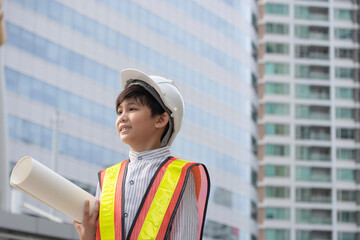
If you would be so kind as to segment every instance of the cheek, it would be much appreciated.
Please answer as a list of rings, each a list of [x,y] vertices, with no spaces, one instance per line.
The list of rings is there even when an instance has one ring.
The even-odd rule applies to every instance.
[[[115,122],[116,129],[118,130],[119,122],[120,118],[118,117]]]

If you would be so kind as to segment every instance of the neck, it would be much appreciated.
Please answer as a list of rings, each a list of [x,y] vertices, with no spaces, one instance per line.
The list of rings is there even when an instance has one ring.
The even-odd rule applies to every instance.
[[[135,146],[130,146],[130,149],[135,152],[141,152],[148,151],[161,148],[161,144],[160,142],[156,142],[150,143],[152,142],[148,142],[144,144],[133,145]]]

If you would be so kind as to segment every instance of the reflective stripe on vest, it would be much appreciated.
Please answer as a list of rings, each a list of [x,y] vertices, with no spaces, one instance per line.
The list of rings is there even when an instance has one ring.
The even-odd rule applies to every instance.
[[[210,184],[208,174],[205,166],[197,163],[171,158],[163,162],[152,179],[145,193],[141,203],[128,234],[127,239],[162,239],[167,238],[174,218],[187,182],[190,171],[192,171],[195,179],[195,187],[198,206],[199,227],[198,238],[201,239],[202,235]],[[123,235],[123,225],[121,221],[122,206],[121,204],[122,186],[124,177],[124,173],[119,166],[116,165],[110,168],[114,170],[107,169],[105,175],[101,181],[102,193],[100,208],[99,227],[96,238],[100,240],[100,234],[102,239],[125,239]],[[113,214],[103,212],[101,215],[101,210],[114,212]],[[118,170],[118,178],[113,177]],[[102,199],[105,192],[105,201]],[[126,164],[121,164],[124,169]],[[111,201],[109,196],[113,196]],[[115,220],[120,218],[120,222]]]

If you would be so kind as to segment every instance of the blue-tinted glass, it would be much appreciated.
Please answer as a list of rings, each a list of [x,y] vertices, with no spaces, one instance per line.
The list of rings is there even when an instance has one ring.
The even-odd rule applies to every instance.
[[[103,25],[99,24],[97,24],[96,27],[96,40],[102,43],[106,43],[107,31]]]
[[[19,87],[18,80],[19,74],[16,72],[7,68],[5,68],[5,74],[6,84],[6,88],[11,91],[15,91],[16,92]]]
[[[16,27],[9,27],[9,26],[8,22],[6,28],[8,38],[7,41],[15,46],[20,46],[22,41],[21,36],[21,32],[20,28]]]
[[[63,8],[58,2],[54,1],[49,1],[49,12],[48,16],[52,19],[56,21],[60,22],[62,18],[62,14]]]
[[[92,147],[90,143],[83,141],[78,142],[80,143],[80,149],[78,150],[80,154],[80,158],[88,162],[93,163],[92,155],[91,153],[91,149]]]
[[[90,102],[85,99],[81,98],[80,99],[80,105],[81,115],[88,119],[89,120],[91,120],[92,116],[92,107]]]
[[[51,62],[59,64],[59,46],[58,46],[54,44],[47,44],[46,47],[46,51],[45,58],[51,61]]]
[[[44,95],[43,96],[44,88],[44,84],[42,82],[38,81],[31,81],[31,85],[30,98],[37,100],[41,102],[45,102]]]
[[[92,39],[96,39],[96,25],[97,23],[93,20],[89,18],[86,18],[85,16],[84,21],[84,27],[82,31],[84,34],[92,38]]]
[[[83,71],[84,57],[78,54],[74,53],[71,56],[71,61],[69,69],[80,74],[83,74]]]
[[[34,53],[33,48],[34,40],[34,36],[30,33],[26,31],[22,31],[21,34],[21,41],[20,43],[23,49],[32,53]]]
[[[68,97],[68,101],[67,110],[72,113],[77,114],[81,111],[80,108],[80,97],[76,95],[69,95]]]
[[[95,64],[96,66],[95,62],[87,58],[86,59],[85,57],[83,66],[84,70],[83,71],[85,76],[91,79],[94,78],[95,74]]]
[[[71,9],[64,7],[63,8],[63,9],[61,17],[60,22],[66,26],[70,27],[73,21],[74,21],[73,18],[74,13]]]
[[[57,95],[57,101],[56,105],[58,108],[59,109],[64,111],[68,111],[68,105],[69,93],[65,91],[61,90],[58,90]]]
[[[44,58],[48,57],[47,56],[47,52],[48,42],[45,40],[41,38],[34,38],[34,48],[33,46],[36,55],[38,55]]]
[[[42,144],[45,148],[49,150],[52,149],[52,130],[47,128],[43,128],[42,131]]]
[[[103,154],[102,154],[103,152],[101,147],[93,144],[91,147],[91,153],[90,151],[91,157],[91,162],[94,163],[98,162],[103,158]]]
[[[100,124],[103,124],[104,120],[103,119],[104,115],[103,112],[104,108],[100,105],[93,103],[92,105],[91,103],[92,111],[92,116],[91,118],[96,122]]]
[[[35,10],[40,13],[44,15],[47,15],[49,12],[49,2],[51,1],[35,1],[36,3],[36,8]]]
[[[59,64],[62,66],[64,66],[69,69],[71,68],[71,55],[72,55],[70,51],[61,47],[60,46],[59,57]]]
[[[99,64],[95,65],[95,74],[94,78],[98,83],[102,83],[104,82],[103,80],[105,69],[102,65],[97,65]]]
[[[19,89],[18,92],[22,95],[28,97],[30,97],[31,88],[31,84],[32,80],[28,77],[24,75],[20,74],[18,78]]]
[[[53,107],[56,107],[57,97],[57,89],[54,87],[48,84],[47,83],[44,87],[43,94],[43,101],[49,105]]]
[[[83,30],[85,26],[85,20],[84,16],[76,13],[77,14],[73,14],[73,18],[72,25],[73,29],[74,29],[80,32],[83,32]]]

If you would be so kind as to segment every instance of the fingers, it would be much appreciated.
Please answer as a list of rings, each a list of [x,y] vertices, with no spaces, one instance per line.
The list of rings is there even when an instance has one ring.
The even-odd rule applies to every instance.
[[[97,201],[96,199],[94,208],[91,218],[95,221],[96,221],[98,217],[99,213],[100,203],[98,199]]]
[[[85,218],[89,218],[90,217],[89,214],[89,200],[85,200],[84,209],[84,216]]]

